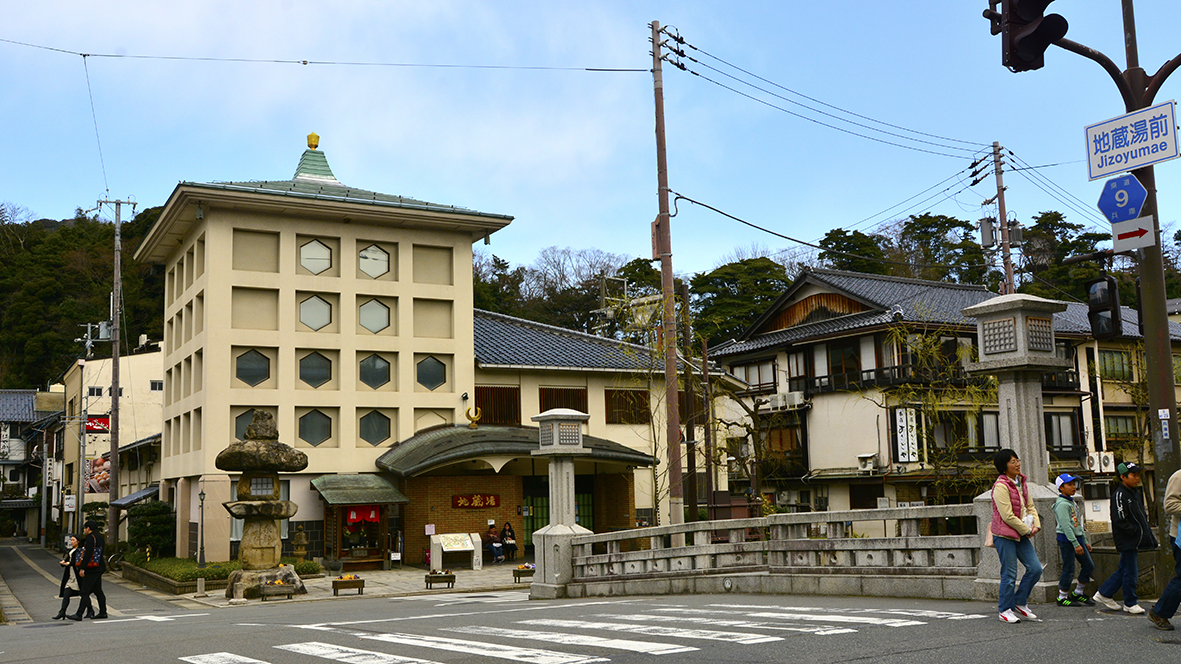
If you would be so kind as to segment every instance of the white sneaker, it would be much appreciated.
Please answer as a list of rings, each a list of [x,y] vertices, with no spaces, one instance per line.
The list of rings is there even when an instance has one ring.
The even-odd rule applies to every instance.
[[[1103,605],[1110,610],[1118,610],[1121,608],[1119,603],[1115,602],[1113,599],[1103,596],[1100,592],[1096,592],[1093,598],[1093,600]]]
[[[1123,611],[1130,614],[1137,615],[1144,614],[1146,610],[1137,604],[1129,606],[1126,605],[1122,607]]]
[[[999,621],[1006,623],[1017,623],[1021,621],[1017,614],[1015,614],[1013,610],[1009,609],[999,614]]]
[[[1028,606],[1015,606],[1015,612],[1021,619],[1028,620],[1037,620],[1037,616],[1029,610]]]

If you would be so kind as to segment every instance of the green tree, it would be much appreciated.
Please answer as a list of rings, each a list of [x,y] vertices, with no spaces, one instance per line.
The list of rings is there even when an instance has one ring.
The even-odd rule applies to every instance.
[[[1030,277],[1018,288],[1020,292],[1052,299],[1061,299],[1068,296],[1084,298],[1084,282],[1100,275],[1100,265],[1091,261],[1063,266],[1062,261],[1067,257],[1098,252],[1098,244],[1111,239],[1109,234],[1086,232],[1084,225],[1067,222],[1063,214],[1053,211],[1044,211],[1033,217],[1031,226],[1025,229],[1021,265],[1022,272]],[[1121,296],[1125,292],[1121,286]]]
[[[897,236],[892,243],[899,260],[909,263],[909,267],[897,266],[891,271],[895,275],[937,281],[978,284],[985,283],[989,275],[983,250],[975,238],[975,228],[973,224],[953,217],[926,214],[912,216],[897,227]]]
[[[132,548],[150,550],[152,558],[173,556],[175,552],[175,526],[176,516],[167,502],[153,500],[136,505],[128,509],[128,541]]]
[[[739,336],[785,292],[790,283],[784,267],[768,258],[752,258],[729,263],[711,271],[697,274],[690,281],[693,311],[698,335],[709,340],[711,346]]]
[[[868,235],[856,230],[850,233],[842,229],[838,228],[829,231],[818,244],[825,249],[819,253],[819,258],[835,269],[872,274],[888,274],[888,265],[885,261],[886,257],[882,247],[885,238],[875,235]]]

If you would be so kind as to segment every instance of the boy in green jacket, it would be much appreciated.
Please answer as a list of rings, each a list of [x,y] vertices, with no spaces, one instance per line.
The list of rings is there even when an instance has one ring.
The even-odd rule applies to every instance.
[[[1087,541],[1083,520],[1082,509],[1074,500],[1074,496],[1078,489],[1078,477],[1065,473],[1058,476],[1055,481],[1059,494],[1053,507],[1057,523],[1057,539],[1061,554],[1062,566],[1057,603],[1062,606],[1094,605],[1094,601],[1085,595],[1085,586],[1090,581],[1094,566],[1090,553],[1092,547]],[[1070,587],[1074,577],[1074,564],[1077,558],[1080,568],[1077,583],[1072,593]]]

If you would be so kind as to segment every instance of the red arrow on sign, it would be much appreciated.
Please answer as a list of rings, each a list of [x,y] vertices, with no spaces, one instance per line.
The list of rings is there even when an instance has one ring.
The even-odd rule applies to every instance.
[[[1119,234],[1116,238],[1118,240],[1125,240],[1133,238],[1139,238],[1143,236],[1149,232],[1143,228],[1139,228],[1134,231]]]

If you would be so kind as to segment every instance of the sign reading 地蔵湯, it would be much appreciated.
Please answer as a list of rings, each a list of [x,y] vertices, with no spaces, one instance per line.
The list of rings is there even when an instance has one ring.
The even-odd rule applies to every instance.
[[[500,506],[499,496],[486,494],[467,494],[463,495],[453,495],[453,508],[492,508]]]
[[[1172,100],[1097,123],[1086,127],[1088,176],[1093,180],[1154,164],[1181,156],[1176,135],[1175,102]]]

